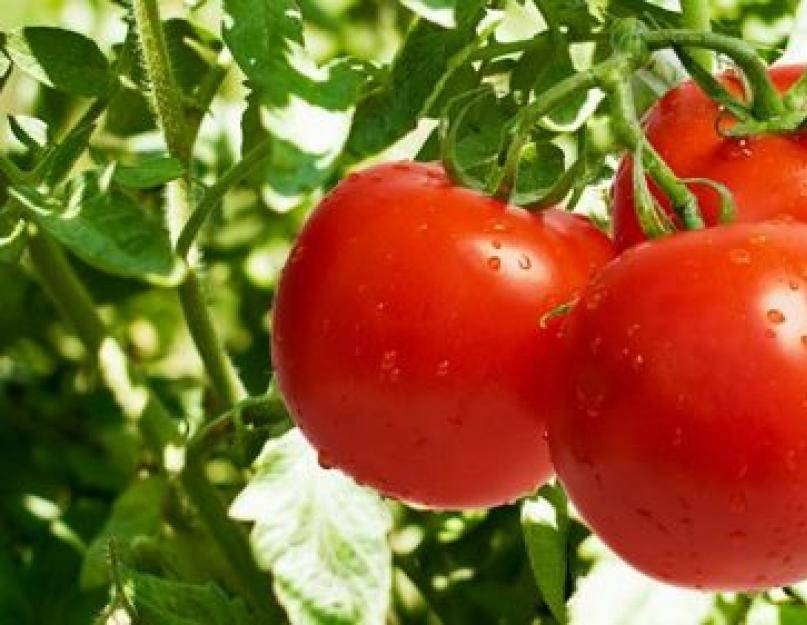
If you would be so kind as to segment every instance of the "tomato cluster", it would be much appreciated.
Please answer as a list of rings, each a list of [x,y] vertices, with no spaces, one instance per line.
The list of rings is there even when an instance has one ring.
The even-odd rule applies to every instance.
[[[711,178],[730,188],[737,203],[737,223],[717,226],[718,199],[707,186],[693,186],[710,227],[646,242],[635,215],[630,158],[625,158],[614,185],[614,243],[584,218],[553,209],[534,214],[453,184],[440,165],[405,163],[378,166],[349,177],[324,199],[304,227],[282,275],[274,305],[273,356],[279,385],[299,426],[318,450],[322,465],[342,468],[359,481],[407,502],[438,508],[488,506],[513,501],[549,478],[553,466],[583,518],[617,553],[648,574],[675,584],[720,589],[752,589],[787,583],[807,576],[807,226],[797,222],[807,219],[807,139],[801,134],[732,139],[720,136],[721,110],[689,82],[665,95],[646,119],[649,140],[681,178]],[[800,75],[800,67],[772,70],[774,82],[784,90]],[[723,78],[730,89],[740,88],[732,78]]]

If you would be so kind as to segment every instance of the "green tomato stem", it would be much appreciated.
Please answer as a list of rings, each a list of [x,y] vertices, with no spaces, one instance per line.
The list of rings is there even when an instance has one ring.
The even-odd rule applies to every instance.
[[[681,0],[682,20],[682,27],[704,33],[711,32],[711,13],[709,0]],[[695,50],[692,54],[693,59],[705,70],[711,73],[714,69],[714,55],[708,50]]]
[[[188,139],[187,124],[182,104],[181,92],[175,80],[171,67],[167,45],[161,22],[157,0],[132,0],[131,5],[135,23],[141,46],[144,64],[152,88],[153,104],[159,118],[169,151],[176,158],[185,161],[191,159],[192,145]]]
[[[709,49],[726,55],[736,63],[746,76],[753,92],[752,113],[756,119],[763,120],[777,118],[785,113],[785,105],[769,77],[766,64],[757,54],[753,46],[741,40],[713,33],[695,32],[687,30],[672,29],[646,32],[645,39],[649,49],[654,50],[675,46]]]
[[[604,76],[627,71],[629,64],[625,57],[617,56],[607,60],[591,69],[577,73],[556,84],[538,97],[535,101],[520,110],[513,122],[514,132],[513,138],[508,147],[501,173],[491,186],[494,196],[505,201],[509,200],[515,188],[521,153],[529,137],[530,129],[568,97],[577,92],[590,89],[600,84]]]
[[[160,120],[170,154],[186,164],[190,163],[195,132],[191,132],[184,114],[181,93],[171,71],[166,43],[156,0],[132,0],[136,26],[143,51],[145,69],[153,88],[155,109]],[[191,259],[187,280],[179,287],[180,302],[192,337],[220,401],[228,408],[247,396],[245,389],[221,342],[207,308],[202,288]],[[168,225],[174,241],[178,244],[182,228],[190,217],[192,198],[189,175],[168,185]],[[192,245],[185,241],[186,253],[182,256],[192,256]]]
[[[220,340],[208,309],[206,300],[197,273],[191,270],[177,291],[191,336],[204,361],[208,375],[222,403],[228,408],[245,399],[248,395],[232,362],[227,355]]]
[[[176,248],[179,255],[184,258],[188,254],[199,231],[206,220],[229,190],[246,178],[265,162],[272,155],[273,142],[272,138],[267,138],[253,148],[237,163],[224,174],[205,194],[181,231]]]
[[[207,526],[210,536],[215,542],[225,560],[233,571],[240,586],[240,591],[256,612],[257,622],[263,625],[287,622],[282,610],[272,599],[269,577],[257,569],[247,538],[242,528],[229,519],[226,509],[216,489],[210,482],[205,472],[204,458],[197,458],[190,454],[186,459],[186,465],[179,478],[186,492],[191,496],[194,505]]]
[[[686,229],[702,229],[705,225],[699,211],[697,200],[691,191],[675,174],[653,148],[645,139],[636,113],[631,84],[624,80],[618,80],[607,89],[610,96],[616,137],[627,149],[635,153],[641,151],[644,164],[648,173],[669,199],[674,209],[681,219]]]

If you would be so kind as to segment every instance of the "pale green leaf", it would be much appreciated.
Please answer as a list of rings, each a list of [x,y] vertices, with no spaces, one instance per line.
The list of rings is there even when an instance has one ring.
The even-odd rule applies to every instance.
[[[230,512],[234,518],[255,523],[251,536],[254,553],[260,565],[273,573],[277,596],[285,608],[293,625],[384,625],[387,612],[391,580],[391,555],[386,538],[391,526],[390,515],[384,503],[375,492],[359,486],[337,470],[325,470],[320,467],[315,454],[297,429],[268,442],[255,464],[256,475],[233,503]]]

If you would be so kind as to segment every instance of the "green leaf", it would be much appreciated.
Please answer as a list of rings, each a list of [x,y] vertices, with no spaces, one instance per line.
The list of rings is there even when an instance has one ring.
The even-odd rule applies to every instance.
[[[236,61],[248,79],[249,86],[262,94],[263,103],[270,109],[286,107],[294,95],[317,107],[332,111],[343,111],[349,108],[355,100],[357,90],[364,82],[363,66],[342,59],[319,69],[305,52],[303,36],[303,24],[297,3],[293,0],[224,0],[226,14],[224,38]]]
[[[319,468],[316,455],[297,429],[269,442],[255,463],[256,476],[233,503],[230,512],[233,518],[256,523],[250,537],[259,565],[273,572],[276,592],[293,625],[384,625],[387,612],[391,581],[391,554],[385,538],[391,527],[390,514],[380,497],[371,490],[358,486],[341,472]]]
[[[25,221],[11,215],[5,209],[0,212],[0,263],[9,264],[16,264],[19,260],[27,245],[27,230]]]
[[[78,160],[88,148],[91,135],[95,129],[95,125],[91,124],[78,129],[70,134],[58,145],[51,151],[44,166],[45,180],[49,185],[55,185],[68,176]]]
[[[125,551],[126,543],[132,539],[141,536],[151,536],[157,533],[161,526],[164,506],[168,493],[168,486],[163,477],[152,477],[136,481],[118,497],[104,526],[89,546],[85,554],[80,577],[81,588],[90,589],[105,586],[110,583],[109,544],[111,540],[115,540],[117,546]]]
[[[456,26],[455,11],[459,0],[400,0],[403,5],[421,17],[445,28],[453,28]]]
[[[139,278],[158,285],[177,285],[184,276],[184,266],[173,254],[168,236],[163,224],[148,216],[138,204],[128,196],[116,191],[96,191],[80,196],[73,205],[66,207],[28,187],[13,187],[8,191],[26,209],[26,213],[42,228],[85,262],[102,271],[118,276]]]
[[[443,85],[464,62],[478,44],[477,26],[484,14],[484,0],[468,0],[458,4],[456,15],[457,29],[448,31],[433,23],[421,21],[413,27],[392,65],[390,72],[382,84],[369,93],[358,104],[345,150],[349,159],[360,160],[381,151],[415,128],[418,120],[438,95]]]
[[[778,608],[779,625],[803,625],[807,620],[807,605],[780,604]]]
[[[566,579],[568,567],[568,546],[569,532],[568,501],[564,492],[559,486],[545,485],[539,492],[538,496],[524,502],[522,509],[522,526],[528,554],[535,579],[544,601],[556,619],[563,624],[569,621],[566,606]]]
[[[73,95],[94,98],[106,96],[110,91],[113,78],[109,63],[95,42],[76,32],[53,27],[27,27],[6,36],[4,47],[9,57],[16,66],[43,84]]]
[[[222,42],[214,35],[199,25],[184,19],[175,18],[164,21],[163,26],[171,60],[171,66],[174,77],[183,92],[188,95],[192,95],[204,79],[207,74],[216,64],[217,57],[223,46]]]
[[[264,180],[281,195],[291,197],[311,192],[327,178],[347,136],[350,120],[350,111],[367,79],[366,66],[346,59],[339,59],[319,68],[305,51],[302,33],[303,25],[297,5],[293,0],[226,0],[225,41],[248,80],[247,84],[253,90],[243,122],[245,151],[263,137],[272,136],[278,139],[272,157],[263,170]]]
[[[113,176],[114,181],[123,186],[139,189],[146,189],[158,187],[178,178],[184,174],[184,168],[182,162],[174,158],[168,157],[158,157],[143,160],[134,165],[118,165]]]
[[[219,587],[211,583],[203,586],[159,578],[155,576],[132,572],[122,573],[124,590],[127,599],[137,616],[136,624],[144,625],[255,625],[255,621],[248,611],[242,600],[229,598]]]

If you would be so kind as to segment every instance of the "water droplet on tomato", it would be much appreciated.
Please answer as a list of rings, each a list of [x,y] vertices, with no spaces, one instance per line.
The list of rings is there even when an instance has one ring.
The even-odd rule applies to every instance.
[[[325,470],[329,470],[335,467],[334,463],[332,459],[328,453],[324,451],[319,451],[317,457],[318,463],[321,468]]]
[[[496,232],[504,232],[508,229],[507,228],[503,223],[500,222],[496,222],[492,224],[491,229],[492,230]]]
[[[646,519],[650,519],[652,518],[652,514],[647,509],[639,507],[637,507],[634,511],[637,515],[641,517]]]
[[[643,367],[645,361],[643,356],[641,354],[637,354],[632,361],[633,369],[637,371]]]
[[[492,247],[497,250],[502,248],[502,245],[501,241],[497,240],[493,240],[491,243]]]
[[[640,325],[635,323],[628,327],[627,334],[630,337],[634,336],[640,329]]]
[[[450,360],[443,360],[438,364],[437,369],[437,375],[442,377],[446,376],[449,372],[450,368]]]
[[[376,305],[376,310],[380,313],[384,311],[386,307],[386,304],[383,302],[378,302]]]
[[[765,332],[766,337],[771,339],[776,338],[777,335],[776,332],[771,329],[767,329]]]
[[[798,291],[800,288],[799,283],[794,280],[789,280],[788,285],[790,289],[794,291]]]
[[[674,436],[672,442],[672,447],[680,447],[683,441],[683,429],[679,426],[677,426],[674,431]]]
[[[729,254],[729,258],[732,263],[737,265],[750,264],[751,260],[750,254],[747,250],[740,248],[730,250]]]
[[[747,534],[745,532],[737,530],[730,533],[729,536],[730,541],[737,546],[741,545],[745,540],[747,538]]]
[[[398,354],[396,350],[387,350],[383,354],[381,362],[381,367],[382,371],[390,371],[396,368]]]
[[[597,355],[602,347],[603,339],[602,337],[595,337],[590,344],[590,351],[592,355]]]
[[[768,237],[763,234],[757,234],[749,237],[749,243],[756,246],[763,245],[768,242]]]
[[[740,514],[746,512],[747,508],[747,499],[744,493],[736,493],[731,496],[730,501],[730,505],[732,512]]]
[[[396,382],[399,380],[401,372],[399,368],[393,368],[389,373],[389,377],[391,382]]]
[[[491,269],[495,271],[499,270],[501,266],[501,259],[495,256],[488,258],[487,262],[487,266]]]
[[[778,324],[785,322],[786,318],[784,314],[781,310],[775,309],[771,309],[767,311],[766,316],[771,323]]]
[[[525,254],[520,254],[518,261],[518,266],[524,270],[528,270],[532,267],[532,263],[529,257]]]
[[[798,470],[798,466],[797,455],[795,450],[791,450],[786,453],[785,459],[786,461],[786,466],[789,472],[794,473]]]

